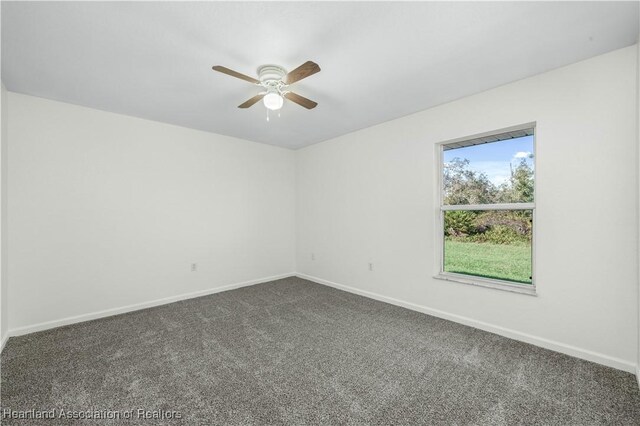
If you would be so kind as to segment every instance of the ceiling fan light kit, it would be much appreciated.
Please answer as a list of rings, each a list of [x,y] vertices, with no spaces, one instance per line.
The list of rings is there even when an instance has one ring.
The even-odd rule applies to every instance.
[[[262,99],[265,107],[269,110],[279,110],[283,106],[285,98],[308,109],[314,109],[317,103],[294,93],[288,90],[290,85],[320,71],[320,67],[312,61],[308,61],[289,73],[282,67],[277,65],[265,65],[258,67],[257,71],[259,80],[237,72],[222,66],[216,66],[212,67],[213,70],[247,81],[261,87],[263,91],[237,107],[245,109],[250,107]]]
[[[276,91],[268,91],[263,98],[263,103],[267,109],[272,110],[278,110],[282,108],[284,101],[282,95]]]

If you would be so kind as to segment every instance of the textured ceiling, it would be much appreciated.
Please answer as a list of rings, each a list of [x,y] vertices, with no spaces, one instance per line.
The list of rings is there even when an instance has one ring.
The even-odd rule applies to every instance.
[[[290,148],[305,146],[635,43],[638,35],[638,2],[589,2],[379,3],[275,3],[237,2],[233,3],[147,2],[2,2],[2,79],[8,90]],[[260,102],[247,111],[236,106],[257,93],[253,85],[212,71],[211,65],[222,65],[253,76],[258,65],[276,62],[290,70],[309,59],[321,65],[323,71],[295,85],[295,92],[319,102],[318,108],[309,111],[287,101],[280,114],[266,121],[266,110]]]

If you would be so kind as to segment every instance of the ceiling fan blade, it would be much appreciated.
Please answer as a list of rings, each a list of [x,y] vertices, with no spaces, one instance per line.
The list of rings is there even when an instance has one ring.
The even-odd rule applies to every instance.
[[[259,80],[237,72],[225,67],[221,66],[213,66],[212,69],[219,72],[238,78],[255,84],[259,84],[260,82]]]
[[[284,94],[284,97],[308,109],[312,109],[316,107],[317,103],[304,97],[303,97],[292,92],[288,92]]]
[[[239,104],[238,108],[248,108],[252,106],[259,101],[265,96],[264,92],[263,94],[259,94],[251,98],[240,105]]]
[[[315,63],[311,61],[308,61],[303,64],[297,68],[290,72],[285,76],[284,80],[286,84],[292,84],[296,82],[312,75],[320,71],[320,67]]]

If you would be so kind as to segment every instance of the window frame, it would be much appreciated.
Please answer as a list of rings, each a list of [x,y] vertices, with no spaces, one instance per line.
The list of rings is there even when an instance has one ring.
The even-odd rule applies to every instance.
[[[436,269],[434,278],[447,281],[532,295],[537,296],[536,277],[536,238],[537,228],[536,224],[537,176],[537,122],[531,122],[523,124],[440,142],[435,144],[435,155],[438,163],[436,169],[436,183],[437,187],[436,194],[435,224],[436,230]],[[528,129],[533,129],[533,137],[534,203],[516,203],[461,205],[444,205],[444,184],[443,180],[444,168],[444,158],[445,146],[491,136]],[[518,283],[510,281],[444,271],[445,253],[444,218],[446,211],[455,211],[457,210],[531,210],[532,214],[531,259],[531,284]]]

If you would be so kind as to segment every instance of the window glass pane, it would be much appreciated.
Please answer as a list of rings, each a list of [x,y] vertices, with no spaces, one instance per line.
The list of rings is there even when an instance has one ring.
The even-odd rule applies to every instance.
[[[444,271],[527,284],[532,284],[532,210],[486,210],[482,211],[444,211]]]
[[[534,202],[534,185],[533,136],[526,136],[495,142],[485,143],[477,145],[443,150],[443,177],[444,205],[515,203],[525,203]]]

